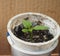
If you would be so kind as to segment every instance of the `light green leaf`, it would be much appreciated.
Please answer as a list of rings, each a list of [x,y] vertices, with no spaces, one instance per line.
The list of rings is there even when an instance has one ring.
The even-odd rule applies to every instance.
[[[31,22],[27,20],[23,20],[23,22],[22,22],[25,28],[29,28],[33,25],[32,24]]]
[[[31,28],[27,30],[30,32],[32,32],[33,28]]]
[[[25,33],[29,31],[26,29],[22,29],[22,33],[23,32]]]
[[[33,28],[35,30],[45,30],[50,29],[46,26],[42,26],[38,25]]]

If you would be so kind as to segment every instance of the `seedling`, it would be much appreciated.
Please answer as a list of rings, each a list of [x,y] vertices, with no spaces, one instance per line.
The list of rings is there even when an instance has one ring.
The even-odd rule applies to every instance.
[[[32,36],[33,38],[32,34],[32,31],[35,30],[48,30],[49,28],[47,26],[39,25],[33,27],[32,24],[33,23],[27,20],[23,20],[22,23],[24,27],[24,29],[22,29],[22,32],[27,33],[27,32],[30,33],[30,38],[32,42]]]

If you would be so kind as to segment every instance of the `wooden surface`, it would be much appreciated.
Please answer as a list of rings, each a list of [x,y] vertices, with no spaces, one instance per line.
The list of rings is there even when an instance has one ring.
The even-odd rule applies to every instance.
[[[6,36],[7,29],[6,28],[8,22],[10,18],[16,15],[17,14],[25,12],[39,12],[40,14],[40,12],[47,15],[52,17],[52,19],[53,17],[55,21],[56,20],[60,25],[60,0],[0,0],[0,55],[9,55],[10,53],[10,47],[7,41]],[[59,53],[60,47],[59,48],[60,45],[58,45],[58,47],[52,52],[55,53]]]
[[[53,54],[50,56],[60,56],[57,54]],[[12,56],[10,55],[0,55],[1,56]]]

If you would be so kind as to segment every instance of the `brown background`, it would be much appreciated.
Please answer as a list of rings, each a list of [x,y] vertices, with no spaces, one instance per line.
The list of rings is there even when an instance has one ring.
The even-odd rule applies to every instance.
[[[7,23],[11,17],[15,16],[17,14],[24,12],[39,12],[40,14],[40,12],[47,15],[51,16],[53,18],[60,24],[60,0],[0,0],[0,55],[4,55],[3,54],[5,55],[10,54],[10,48],[6,38],[6,34],[7,30],[6,29]],[[52,53],[58,53],[60,48],[60,47],[57,47],[55,51]]]

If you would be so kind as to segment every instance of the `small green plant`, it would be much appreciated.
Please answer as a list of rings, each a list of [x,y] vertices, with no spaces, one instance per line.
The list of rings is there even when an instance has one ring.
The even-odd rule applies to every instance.
[[[35,30],[47,30],[48,28],[49,27],[45,26],[40,25],[42,26],[38,25],[33,27],[32,24],[33,23],[27,20],[23,20],[22,23],[24,27],[24,29],[22,29],[22,32],[27,33],[27,32],[30,33],[30,38],[32,42],[32,36],[33,38],[32,34],[32,31]]]

